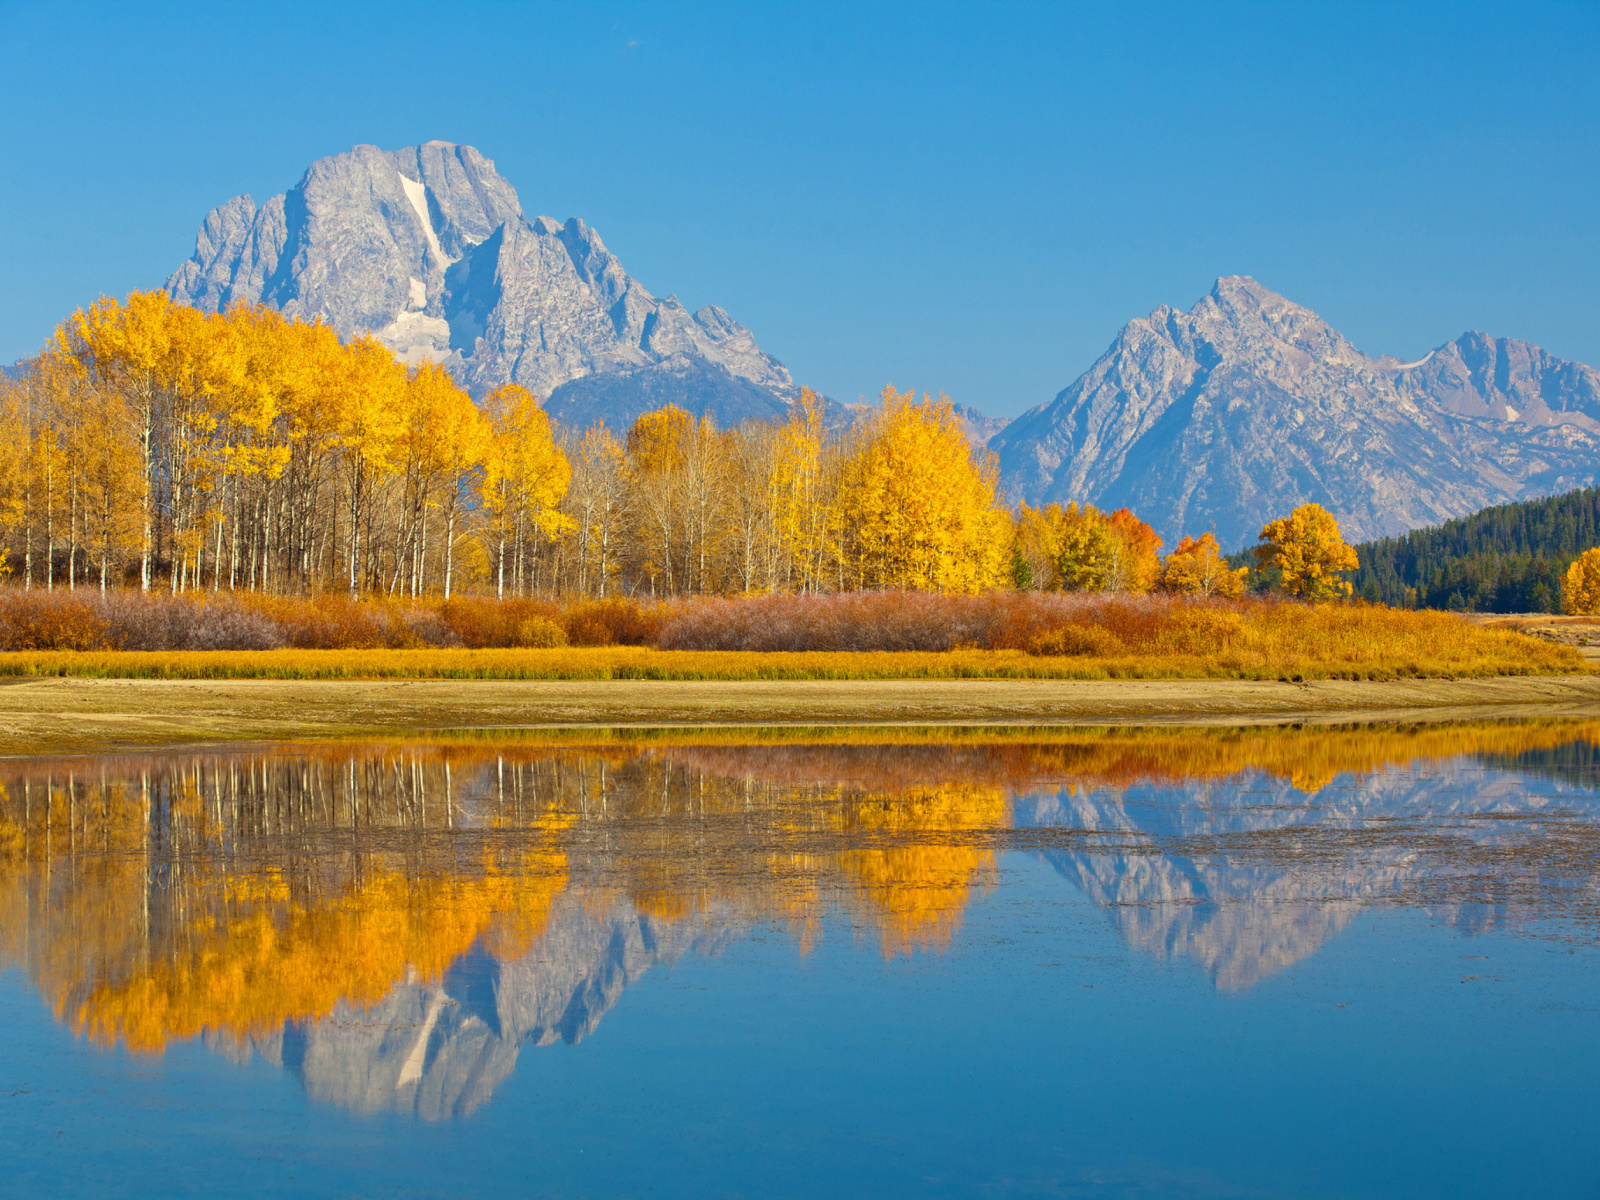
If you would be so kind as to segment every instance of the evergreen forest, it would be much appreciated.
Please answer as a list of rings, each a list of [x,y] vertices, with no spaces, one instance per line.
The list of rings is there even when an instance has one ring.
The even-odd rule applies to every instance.
[[[1353,577],[1356,594],[1370,602],[1407,607],[1486,612],[1556,612],[1560,609],[1561,579],[1570,563],[1582,552],[1600,544],[1600,488],[1590,487],[1551,497],[1489,508],[1464,518],[1355,546],[1360,563]]]

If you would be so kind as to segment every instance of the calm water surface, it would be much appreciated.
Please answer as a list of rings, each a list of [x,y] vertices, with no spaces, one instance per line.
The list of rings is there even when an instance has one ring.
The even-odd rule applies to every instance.
[[[383,1196],[710,1196],[1600,1197],[1600,722],[1371,729],[898,731],[875,743],[859,731],[621,732],[562,742],[476,737],[3,762],[0,776],[0,1196]]]

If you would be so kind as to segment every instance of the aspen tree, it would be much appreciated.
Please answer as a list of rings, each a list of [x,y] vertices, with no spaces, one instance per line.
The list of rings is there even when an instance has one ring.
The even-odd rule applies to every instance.
[[[777,540],[775,553],[782,557],[782,584],[807,593],[824,590],[827,562],[839,554],[838,534],[841,516],[834,496],[837,464],[826,460],[822,400],[804,386],[785,423],[777,433],[771,481]]]
[[[682,579],[674,576],[674,553],[682,534],[678,495],[689,451],[688,444],[695,421],[687,412],[673,404],[637,417],[627,436],[627,476],[631,509],[637,514],[639,526],[648,531],[648,540],[639,546],[636,565],[650,580],[653,593],[659,580],[661,591],[670,594],[681,588]]]
[[[1600,611],[1600,548],[1590,548],[1574,560],[1563,575],[1561,588],[1562,612],[1571,615],[1587,615]]]
[[[0,538],[9,538],[27,518],[29,454],[28,404],[22,384],[0,377]],[[0,546],[0,574],[8,574],[12,571],[6,550]]]
[[[849,579],[853,586],[975,593],[1003,583],[1008,555],[1007,518],[995,506],[997,468],[992,456],[976,457],[947,397],[917,402],[913,392],[899,393],[888,385],[862,445],[845,465],[841,502],[848,539]]]
[[[519,385],[507,384],[488,395],[483,405],[490,429],[483,484],[483,501],[496,547],[493,558],[498,598],[505,595],[506,550],[513,552],[513,585],[521,593],[528,538],[540,536],[555,537],[571,526],[571,519],[558,508],[571,480],[571,465],[554,441],[549,419],[537,398]]]
[[[147,592],[151,586],[156,529],[155,501],[158,425],[171,349],[170,311],[173,306],[164,291],[131,292],[125,305],[104,296],[87,310],[78,310],[57,330],[51,348],[72,357],[102,388],[121,392],[136,418],[140,459],[141,555],[141,588]]]
[[[1308,503],[1294,510],[1289,516],[1269,522],[1262,530],[1254,553],[1261,570],[1277,570],[1280,588],[1289,595],[1315,600],[1325,600],[1348,597],[1354,589],[1349,582],[1339,577],[1339,572],[1356,568],[1360,564],[1356,552],[1345,543],[1335,518],[1319,504]]]
[[[383,478],[394,470],[393,457],[399,432],[399,416],[406,383],[405,371],[387,348],[368,334],[347,346],[337,366],[335,441],[345,476],[348,522],[346,553],[348,589],[354,597],[372,582],[372,528],[373,493]]]
[[[1214,534],[1206,532],[1198,539],[1184,536],[1163,563],[1159,586],[1161,591],[1184,595],[1236,597],[1244,593],[1248,568],[1230,569],[1223,558]]]
[[[572,458],[573,474],[567,504],[574,519],[579,569],[578,590],[605,598],[617,572],[622,543],[628,531],[624,449],[602,422],[586,430]]]

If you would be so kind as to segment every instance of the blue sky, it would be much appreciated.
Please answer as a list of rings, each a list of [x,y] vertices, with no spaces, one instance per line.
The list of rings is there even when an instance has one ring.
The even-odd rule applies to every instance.
[[[494,160],[532,213],[586,218],[647,289],[725,307],[802,380],[846,400],[891,380],[1009,416],[1048,399],[1099,356],[1122,323],[1162,303],[1190,307],[1220,274],[1245,273],[1321,313],[1365,350],[1414,357],[1471,327],[1533,341],[1558,354],[1600,365],[1600,236],[1597,231],[1600,6],[1589,4],[718,4],[46,5],[0,0],[0,230],[0,362],[33,352],[65,313],[103,293],[157,285],[188,255],[204,212],[241,191],[263,199],[294,184],[310,161],[362,141],[392,148],[438,138],[473,144]]]

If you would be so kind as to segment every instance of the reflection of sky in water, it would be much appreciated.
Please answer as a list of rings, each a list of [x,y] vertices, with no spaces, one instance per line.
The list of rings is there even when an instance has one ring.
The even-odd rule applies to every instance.
[[[1598,1109],[1595,962],[1600,803],[1588,730],[1489,728],[1395,734],[1155,735],[1059,744],[515,747],[361,747],[12,764],[0,828],[0,944],[10,967],[0,999],[12,1036],[0,1056],[1,1146],[23,1194],[217,1194],[216,1173],[242,1171],[239,1194],[671,1194],[1475,1195],[1591,1195],[1598,1161],[1586,1138]]]

